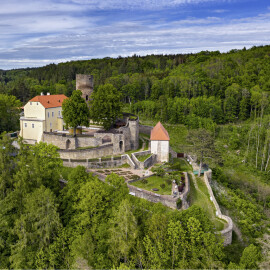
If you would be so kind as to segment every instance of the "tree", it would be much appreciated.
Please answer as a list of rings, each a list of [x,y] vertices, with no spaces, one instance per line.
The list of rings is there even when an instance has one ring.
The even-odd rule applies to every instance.
[[[130,202],[126,199],[120,203],[119,208],[115,211],[111,220],[110,221],[111,226],[110,229],[110,235],[109,242],[111,247],[110,250],[110,254],[113,260],[119,261],[119,259],[124,259],[125,264],[127,261],[128,255],[135,243],[136,238],[138,233],[137,222],[135,217],[132,212],[132,206]]]
[[[261,258],[261,254],[259,248],[252,244],[250,245],[244,249],[243,253],[240,260],[240,265],[242,269],[258,269],[257,264]]]
[[[109,84],[105,84],[105,85],[99,87],[97,91],[92,94],[92,99],[90,102],[90,115],[92,120],[96,122],[102,123],[105,129],[109,129],[116,119],[121,116],[122,109],[121,94],[113,85]]]
[[[89,126],[89,115],[90,117],[89,109],[84,99],[81,97],[82,93],[80,90],[75,90],[69,99],[65,99],[62,105],[63,111],[63,119],[66,125],[67,126],[72,127],[74,132],[74,136],[76,133],[76,128],[81,125],[88,126]]]
[[[207,158],[212,158],[217,157],[217,153],[214,146],[214,138],[209,131],[208,131],[204,129],[200,129],[196,130],[190,130],[188,135],[187,138],[188,141],[193,144],[193,153],[197,156],[197,160],[200,162],[199,171],[198,175],[200,176],[200,174],[204,160]]]
[[[34,192],[27,195],[24,201],[24,210],[20,218],[15,221],[14,234],[18,237],[18,241],[12,246],[11,258],[12,268],[36,268],[40,266],[36,263],[43,265],[47,254],[50,243],[55,239],[58,232],[62,227],[57,209],[56,200],[55,195],[48,189],[42,186],[40,188],[35,190]]]
[[[19,117],[21,102],[17,100],[15,96],[0,94],[0,116],[1,114],[0,121],[0,133],[4,132],[5,131],[14,131],[19,129]]]

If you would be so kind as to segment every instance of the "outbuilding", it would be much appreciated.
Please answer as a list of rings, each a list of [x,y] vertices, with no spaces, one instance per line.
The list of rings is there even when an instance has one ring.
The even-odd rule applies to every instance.
[[[168,133],[167,131],[159,121],[156,126],[152,129],[150,138],[151,144],[151,153],[156,155],[157,157],[157,161],[160,162],[168,162],[169,160],[169,142],[170,138]]]

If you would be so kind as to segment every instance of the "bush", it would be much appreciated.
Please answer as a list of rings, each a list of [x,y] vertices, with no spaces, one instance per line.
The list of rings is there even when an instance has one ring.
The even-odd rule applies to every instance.
[[[165,188],[165,184],[163,183],[164,184],[160,184],[160,186],[163,190]]]
[[[149,181],[145,178],[141,180],[143,184],[147,184],[148,182]]]
[[[165,173],[164,169],[160,168],[155,168],[154,167],[153,172],[155,172],[157,176],[163,177],[165,174]]]
[[[172,180],[170,179],[166,179],[166,183],[169,185],[173,184],[172,183]]]

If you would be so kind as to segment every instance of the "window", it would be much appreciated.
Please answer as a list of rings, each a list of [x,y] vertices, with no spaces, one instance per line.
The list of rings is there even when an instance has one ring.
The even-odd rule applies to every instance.
[[[39,104],[37,101],[37,106]]]
[[[48,119],[50,115],[50,114],[48,111]]]
[[[32,124],[32,128],[34,128],[34,124]]]
[[[61,116],[61,111],[58,111],[58,116]]]
[[[32,102],[30,102],[30,105],[32,105]]]
[[[27,127],[27,123],[25,123],[24,126]]]
[[[52,117],[54,117],[54,112],[52,112]]]
[[[52,123],[50,123],[50,129],[52,127]]]

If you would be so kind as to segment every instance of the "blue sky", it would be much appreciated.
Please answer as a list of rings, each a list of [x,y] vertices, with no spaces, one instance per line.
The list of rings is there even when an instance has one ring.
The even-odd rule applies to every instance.
[[[270,44],[270,0],[132,0],[4,0],[0,0],[0,69],[43,66],[48,64],[85,59],[134,55],[162,54],[198,52],[202,50],[219,50],[223,52],[235,49]]]

